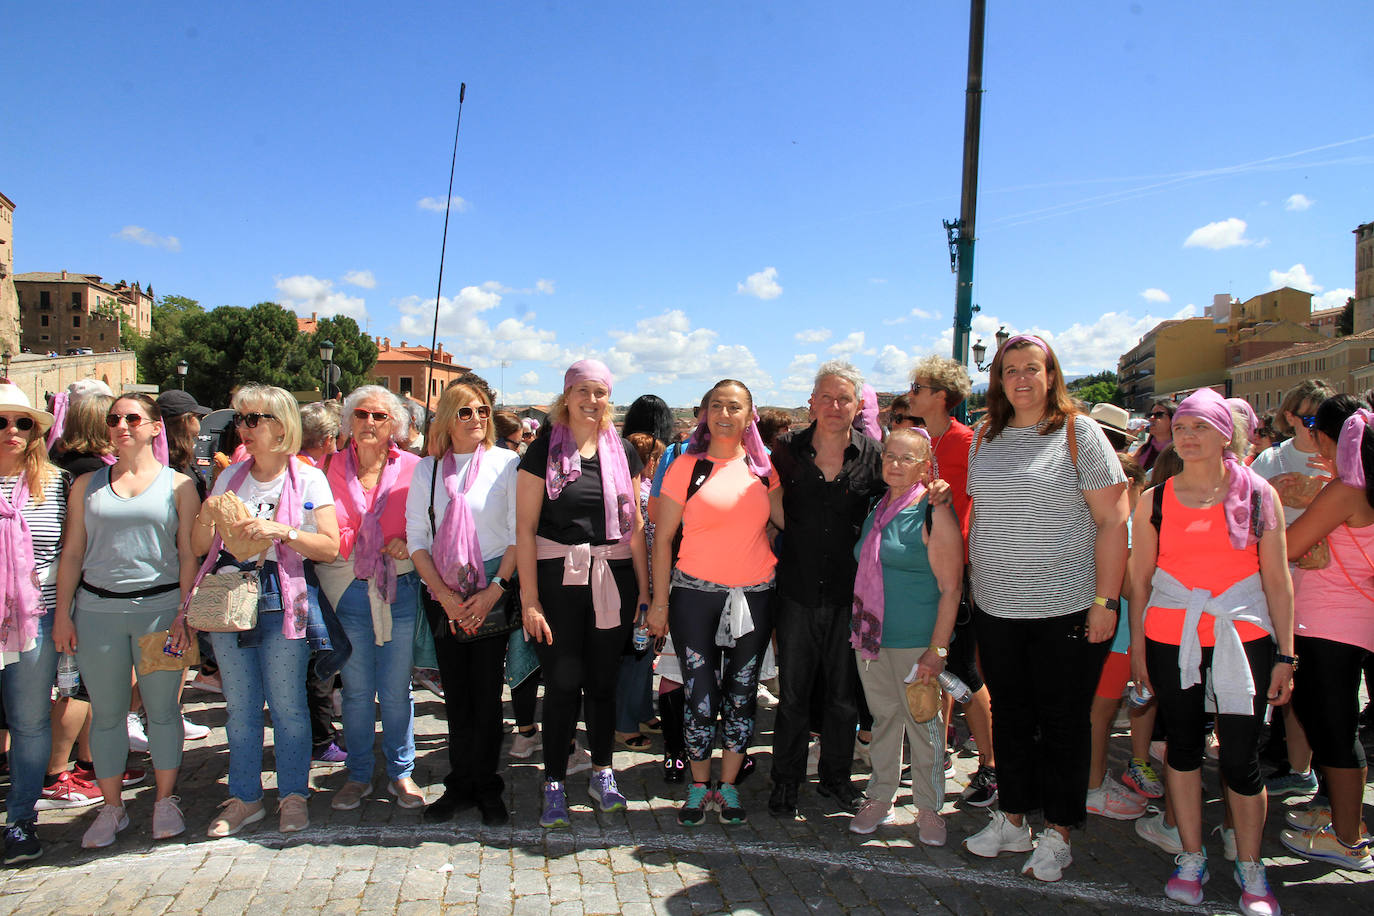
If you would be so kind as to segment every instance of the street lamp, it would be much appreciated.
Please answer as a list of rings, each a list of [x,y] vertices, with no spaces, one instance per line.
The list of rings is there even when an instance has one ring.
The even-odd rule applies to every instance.
[[[971,348],[974,361],[979,372],[987,371],[990,364],[983,363],[987,353],[987,348],[980,338]],[[1005,326],[1000,326],[995,335],[998,353],[1011,335],[1006,331]]]
[[[185,382],[189,367],[187,360],[183,359],[176,364],[175,369],[180,381],[181,390],[185,391]]]
[[[331,395],[330,391],[331,381],[333,373],[333,360],[334,344],[329,339],[321,341],[319,348],[320,357],[327,365],[325,371],[325,380],[324,393],[325,401],[329,399]]]

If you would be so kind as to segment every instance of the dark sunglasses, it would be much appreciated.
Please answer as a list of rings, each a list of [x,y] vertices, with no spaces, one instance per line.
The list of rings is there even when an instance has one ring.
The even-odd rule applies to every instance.
[[[354,419],[365,421],[370,418],[377,423],[383,423],[390,419],[389,413],[379,411],[375,412],[371,412],[361,408],[356,408],[353,412]]]
[[[910,388],[911,393],[917,394],[922,390],[934,390],[933,386],[926,385],[922,385],[918,383],[913,383]]]
[[[475,416],[484,420],[490,418],[491,412],[489,407],[484,405],[476,408],[466,407],[462,407],[457,410],[456,417],[461,422],[470,422]]]
[[[256,428],[261,420],[274,420],[278,419],[274,415],[254,412],[245,414],[236,413],[233,418],[234,425],[237,427],[247,427],[251,429]]]
[[[1148,415],[1150,420],[1154,420],[1166,418],[1169,418],[1169,414],[1166,412],[1154,412]]]
[[[907,422],[914,424],[917,422],[918,418],[912,415],[898,414],[891,414],[891,424],[895,425]]]
[[[1315,429],[1317,422],[1317,417],[1314,415],[1299,415],[1298,418],[1304,427],[1310,430]]]
[[[107,427],[112,428],[117,428],[123,420],[131,430],[138,427],[148,419],[137,413],[121,414],[110,413],[106,415],[105,420]]]
[[[16,429],[26,432],[32,430],[35,425],[35,421],[31,417],[21,416],[13,419],[13,424]],[[4,416],[0,416],[0,430],[7,429],[11,422],[9,418]]]

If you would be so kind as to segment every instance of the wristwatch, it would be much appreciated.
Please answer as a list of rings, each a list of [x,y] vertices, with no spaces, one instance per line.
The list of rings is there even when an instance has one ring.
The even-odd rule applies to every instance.
[[[299,531],[294,528],[290,528],[288,531],[285,539],[290,542],[296,541],[299,535]]]
[[[935,652],[939,658],[943,659],[947,658],[949,651],[948,647],[932,645],[928,648]]]
[[[1120,607],[1120,599],[1114,599],[1106,598],[1099,596],[1095,596],[1093,603],[1112,611],[1119,611]]]
[[[1298,658],[1295,656],[1276,654],[1274,658],[1276,664],[1286,664],[1291,666],[1296,672],[1298,665]]]
[[[498,586],[503,592],[507,590],[507,584],[508,580],[498,575],[499,576],[494,576],[490,579],[490,583]]]

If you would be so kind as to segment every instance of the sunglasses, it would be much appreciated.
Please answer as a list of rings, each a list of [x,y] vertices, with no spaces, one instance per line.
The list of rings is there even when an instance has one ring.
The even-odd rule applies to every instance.
[[[138,413],[122,414],[111,413],[106,415],[105,420],[107,427],[112,428],[116,428],[120,425],[121,421],[125,422],[130,429],[136,429],[148,419]]]
[[[1304,427],[1310,430],[1315,429],[1317,423],[1317,419],[1316,415],[1298,415],[1298,418]]]
[[[234,425],[237,427],[246,427],[253,429],[257,427],[260,421],[265,420],[277,420],[275,416],[270,414],[253,412],[245,414],[236,413],[233,418]]]
[[[35,427],[35,422],[31,417],[23,416],[17,417],[12,421],[8,417],[0,416],[0,431],[8,428],[12,422],[16,429],[26,432],[31,430]]]
[[[353,411],[353,419],[364,421],[370,418],[377,423],[383,423],[390,419],[389,413],[378,411],[368,411],[362,408],[358,408]]]
[[[480,419],[485,420],[491,416],[491,409],[484,405],[476,408],[468,407],[462,407],[457,410],[456,417],[461,422],[470,422],[475,416]]]
[[[912,415],[898,414],[893,413],[890,420],[892,425],[896,425],[907,422],[914,424],[917,422],[918,418]]]
[[[1148,415],[1150,420],[1164,419],[1169,417],[1169,414],[1166,412],[1155,412]]]
[[[917,383],[913,383],[910,388],[911,393],[916,394],[923,390],[934,390],[933,386],[928,385],[924,385]]]

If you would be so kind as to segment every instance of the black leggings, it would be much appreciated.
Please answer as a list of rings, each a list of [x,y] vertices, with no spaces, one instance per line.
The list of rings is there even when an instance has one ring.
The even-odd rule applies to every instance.
[[[500,749],[503,737],[501,696],[507,639],[503,636],[461,642],[441,635],[434,643],[443,690],[448,732],[448,751],[450,770],[444,781],[446,791],[467,799],[499,797],[505,787],[500,772]]]
[[[715,639],[727,597],[727,592],[707,592],[675,585],[670,594],[670,630],[683,675],[685,699],[684,734],[688,758],[695,761],[709,760],[714,747],[718,711],[722,724],[724,748],[744,755],[753,736],[759,668],[772,631],[771,590],[745,593],[753,623],[753,631],[737,639],[734,648],[717,647]]]
[[[638,585],[631,560],[612,561],[610,565],[620,596],[620,623],[611,629],[597,629],[590,585],[563,586],[563,559],[538,561],[538,590],[543,612],[554,637],[552,643],[535,642],[545,684],[542,741],[546,780],[562,782],[566,777],[568,749],[574,734],[580,707],[585,715],[588,746],[594,766],[611,766],[614,735],[615,690],[620,660],[636,610]]]
[[[1295,636],[1295,647],[1300,663],[1295,675],[1295,685],[1292,702],[1312,749],[1314,763],[1333,768],[1364,768],[1366,764],[1365,750],[1359,736],[1359,689],[1362,669],[1371,654],[1361,647],[1314,637]]]
[[[539,685],[541,680],[540,673],[537,669],[529,675],[519,684],[511,689],[511,701],[516,727],[523,729],[534,728]]]
[[[1180,646],[1146,640],[1146,664],[1156,697],[1160,716],[1164,721],[1168,747],[1168,766],[1178,772],[1190,772],[1201,768],[1203,760],[1206,717],[1205,683],[1212,664],[1213,648],[1202,647],[1201,669],[1203,682],[1182,690],[1178,665]],[[1256,692],[1249,715],[1216,715],[1216,732],[1220,741],[1219,766],[1229,788],[1242,796],[1255,796],[1264,788],[1258,753],[1260,736],[1263,728],[1275,649],[1272,639],[1267,636],[1244,643],[1245,650]]]

